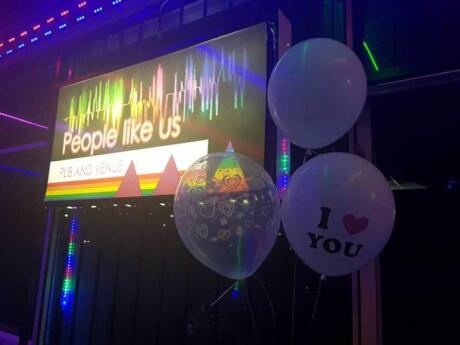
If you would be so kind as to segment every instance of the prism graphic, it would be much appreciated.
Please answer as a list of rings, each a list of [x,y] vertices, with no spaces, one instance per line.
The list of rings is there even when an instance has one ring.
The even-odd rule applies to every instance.
[[[125,197],[133,197],[142,196],[142,194],[138,178],[135,167],[133,161],[131,161],[126,173],[122,180],[118,189],[116,193],[116,198]]]
[[[174,195],[180,180],[180,175],[175,162],[173,156],[171,155],[165,168],[163,172],[160,177],[157,187],[153,193],[155,196],[164,195]]]

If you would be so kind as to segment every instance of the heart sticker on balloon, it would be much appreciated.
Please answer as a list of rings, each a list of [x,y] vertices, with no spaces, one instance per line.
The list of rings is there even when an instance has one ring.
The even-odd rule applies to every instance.
[[[234,211],[234,203],[231,203],[233,202],[226,200],[228,201],[221,201],[219,202],[217,207],[220,212],[224,215],[228,217],[231,217]]]
[[[204,176],[198,176],[197,178],[196,176],[195,183],[198,184],[202,184],[206,182],[206,177]]]
[[[228,230],[219,230],[218,235],[219,239],[224,240],[226,240],[230,238],[231,236],[231,232]]]
[[[363,217],[357,218],[353,215],[352,214],[348,214],[343,217],[343,224],[350,235],[354,235],[359,233],[363,231],[368,227],[369,223],[369,221],[367,217]]]
[[[269,214],[271,210],[271,206],[270,205],[266,205],[262,207],[261,212],[263,216],[268,216],[268,214]]]
[[[200,212],[201,216],[208,218],[210,218],[214,217],[215,211],[215,204],[213,203],[204,203],[201,205]]]
[[[238,187],[238,186],[241,182],[241,176],[238,175],[230,176],[227,175],[223,177],[223,181],[226,186],[231,189],[234,189]]]
[[[196,233],[197,233],[199,237],[206,240],[208,237],[208,226],[206,224],[202,224],[196,227]]]

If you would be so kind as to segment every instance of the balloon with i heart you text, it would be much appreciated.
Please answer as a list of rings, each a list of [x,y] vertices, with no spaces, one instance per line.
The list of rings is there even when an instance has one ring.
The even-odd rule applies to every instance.
[[[268,174],[258,163],[243,155],[231,152],[209,154],[195,162],[183,175],[177,189],[174,201],[174,217],[180,237],[191,254],[207,267],[229,278],[240,280],[248,277],[256,271],[268,255],[276,240],[280,225],[281,211],[276,187]]]
[[[316,157],[305,163],[293,174],[282,204],[282,222],[288,239],[293,249],[306,265],[320,274],[331,276],[340,276],[356,271],[366,264],[380,253],[391,236],[395,214],[395,205],[392,192],[386,179],[376,167],[361,157],[346,153],[328,153]]]
[[[267,96],[270,112],[276,124],[287,138],[295,144],[302,147],[314,149],[323,147],[333,143],[349,131],[359,117],[365,103],[367,92],[367,81],[364,69],[359,59],[350,48],[339,42],[325,38],[315,38],[298,43],[288,50],[280,59],[276,65],[270,77]]]

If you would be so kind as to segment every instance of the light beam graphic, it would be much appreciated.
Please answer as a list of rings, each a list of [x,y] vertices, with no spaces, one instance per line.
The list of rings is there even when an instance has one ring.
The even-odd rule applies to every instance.
[[[3,117],[12,120],[16,121],[32,126],[48,130],[48,127],[22,118],[0,112],[0,117]]]
[[[2,155],[14,153],[33,149],[45,147],[47,146],[47,141],[39,141],[33,143],[15,146],[13,147],[4,148],[0,149],[0,155]]]

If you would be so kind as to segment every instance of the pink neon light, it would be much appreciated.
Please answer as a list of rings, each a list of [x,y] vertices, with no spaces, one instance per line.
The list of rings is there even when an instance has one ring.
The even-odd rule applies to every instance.
[[[31,121],[14,116],[10,115],[0,112],[0,116],[2,116],[9,119],[24,123],[25,124],[48,130],[48,127]]]

